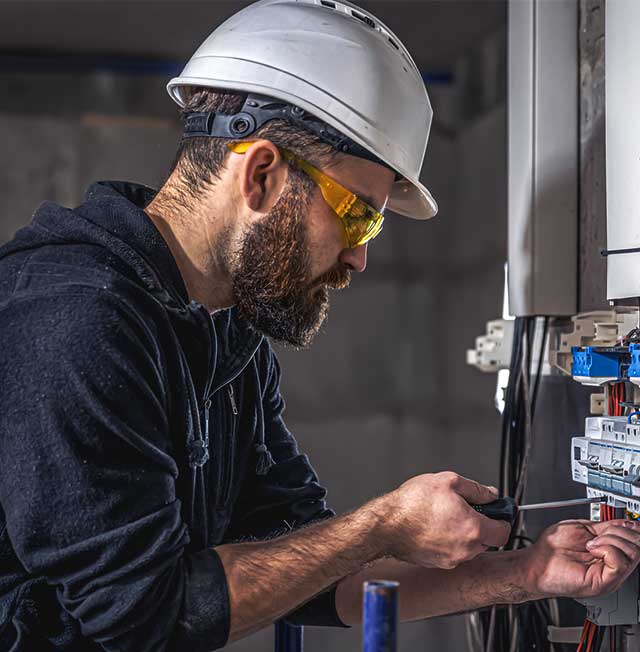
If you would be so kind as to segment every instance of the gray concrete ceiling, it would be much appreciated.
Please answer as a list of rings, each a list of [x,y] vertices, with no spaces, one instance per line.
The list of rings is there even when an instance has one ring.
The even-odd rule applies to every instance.
[[[215,26],[249,2],[225,0],[139,0],[126,2],[101,0],[67,1],[0,0],[0,50],[5,52],[36,53],[78,53],[157,58],[172,61],[184,61]],[[359,4],[379,17],[404,41],[419,66],[424,70],[446,65],[484,36],[504,26],[506,14],[505,0],[362,0]]]

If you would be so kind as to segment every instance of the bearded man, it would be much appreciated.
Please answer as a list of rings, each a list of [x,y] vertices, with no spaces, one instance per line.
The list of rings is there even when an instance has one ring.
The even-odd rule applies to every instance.
[[[327,314],[329,290],[347,288],[351,273],[365,270],[367,243],[380,231],[385,204],[396,213],[425,218],[435,215],[435,202],[418,180],[431,114],[422,79],[398,39],[374,17],[346,3],[264,0],[240,12],[213,34],[170,90],[182,106],[185,132],[168,179],[158,192],[133,183],[101,182],[89,188],[85,201],[73,210],[45,201],[29,224],[0,250],[0,418],[0,606],[0,649],[14,651],[203,651],[221,647],[281,618],[300,624],[347,626],[359,622],[362,580],[380,576],[401,581],[401,618],[412,620],[484,606],[561,595],[593,595],[618,588],[640,560],[640,533],[635,523],[567,521],[549,529],[528,550],[487,553],[507,540],[510,524],[485,518],[468,505],[495,500],[496,491],[450,472],[421,476],[339,518],[325,505],[325,490],[284,424],[279,365],[267,337],[302,347],[309,345]],[[319,91],[339,77],[338,88],[325,88],[325,103],[313,101]],[[408,125],[407,111],[420,119]]]

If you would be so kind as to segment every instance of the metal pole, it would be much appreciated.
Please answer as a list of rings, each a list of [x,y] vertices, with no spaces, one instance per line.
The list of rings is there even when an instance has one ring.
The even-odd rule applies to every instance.
[[[366,582],[364,586],[363,648],[363,652],[396,652],[396,635],[398,615],[398,582],[383,580]]]
[[[274,648],[275,652],[303,652],[304,642],[303,638],[304,628],[300,626],[291,625],[282,620],[275,623],[275,644]]]

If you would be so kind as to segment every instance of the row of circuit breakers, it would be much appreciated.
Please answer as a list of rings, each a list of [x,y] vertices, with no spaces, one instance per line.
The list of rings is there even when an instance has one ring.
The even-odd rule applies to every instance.
[[[612,502],[616,500],[625,504],[627,510],[635,514],[640,513],[640,424],[629,423],[629,417],[587,417],[584,436],[572,438],[572,474],[574,480],[587,485],[590,491],[589,495],[611,494]]]

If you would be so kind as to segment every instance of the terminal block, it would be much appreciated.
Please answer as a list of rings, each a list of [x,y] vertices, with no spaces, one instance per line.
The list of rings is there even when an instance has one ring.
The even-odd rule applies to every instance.
[[[573,379],[585,385],[594,385],[598,386],[603,384],[627,379],[631,360],[631,355],[628,347],[621,346],[605,347],[589,346],[585,347],[573,347],[571,372]]]
[[[513,320],[500,319],[487,322],[487,331],[485,335],[477,337],[475,349],[467,350],[467,364],[474,366],[485,372],[496,372],[500,370],[509,368],[513,338],[513,330],[514,324]]]
[[[572,353],[573,347],[582,348],[589,346],[608,347],[617,346],[624,336],[638,325],[638,308],[619,306],[612,310],[582,313],[571,318],[571,322],[564,329],[558,328],[558,336],[550,339],[549,357],[551,365],[567,375],[572,375],[571,369],[573,358]]]

